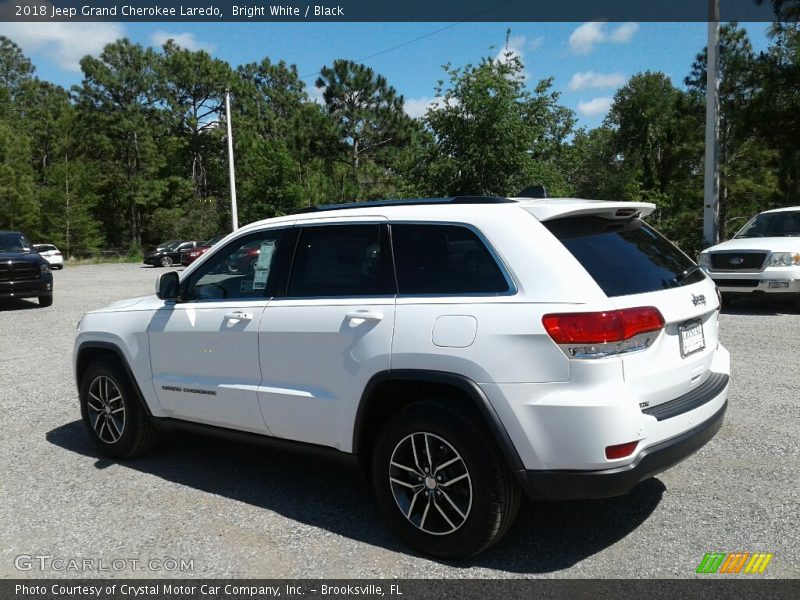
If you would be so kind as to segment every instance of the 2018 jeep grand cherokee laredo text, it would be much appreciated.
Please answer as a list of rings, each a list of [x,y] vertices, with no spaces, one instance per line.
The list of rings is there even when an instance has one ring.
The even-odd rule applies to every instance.
[[[122,459],[145,451],[161,431],[185,427],[328,449],[357,461],[371,480],[382,512],[406,541],[427,553],[444,557],[472,556],[494,543],[512,524],[523,490],[535,498],[561,499],[618,496],[696,451],[720,429],[727,402],[729,354],[718,342],[718,298],[713,282],[674,246],[640,219],[654,210],[653,204],[559,199],[461,198],[351,204],[253,223],[226,237],[182,273],[164,273],[157,283],[158,295],[123,301],[84,315],[73,351],[81,410],[89,435],[102,453]],[[259,249],[245,269],[229,269],[243,248]]]

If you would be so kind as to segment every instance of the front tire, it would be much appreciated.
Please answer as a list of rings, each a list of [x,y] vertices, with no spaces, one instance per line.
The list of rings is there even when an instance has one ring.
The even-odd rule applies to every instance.
[[[52,305],[53,301],[53,296],[51,295],[47,295],[45,296],[38,296],[38,303],[40,307],[48,307]]]
[[[447,559],[464,558],[476,555],[495,543],[505,534],[516,516],[521,498],[521,492],[495,442],[478,420],[443,403],[422,402],[402,408],[385,425],[379,435],[374,449],[372,467],[373,485],[381,511],[393,527],[408,544],[427,554]]]
[[[170,267],[173,265],[173,261],[171,257],[169,256],[165,256],[160,259],[160,263],[162,267]]]
[[[102,455],[117,459],[130,458],[145,453],[157,442],[158,432],[146,413],[132,384],[128,375],[117,360],[109,358],[102,358],[92,363],[87,369],[82,379],[80,389],[80,403],[82,418],[93,444]]]

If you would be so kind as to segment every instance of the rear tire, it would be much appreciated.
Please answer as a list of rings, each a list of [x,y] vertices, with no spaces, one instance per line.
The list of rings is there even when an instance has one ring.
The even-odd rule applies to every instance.
[[[448,559],[465,558],[478,554],[497,542],[506,532],[514,520],[520,504],[521,492],[496,444],[477,418],[456,410],[444,403],[426,401],[404,407],[389,419],[379,434],[373,451],[372,470],[373,485],[381,511],[392,526],[408,544],[426,554]]]
[[[38,302],[39,306],[43,308],[51,306],[53,302],[53,297],[52,295],[49,295],[45,296],[39,296],[38,298]]]
[[[110,358],[101,358],[91,364],[87,369],[82,379],[80,389],[80,404],[82,418],[93,444],[102,455],[117,459],[131,458],[145,453],[157,442],[158,432],[147,414],[129,377],[118,360]]]

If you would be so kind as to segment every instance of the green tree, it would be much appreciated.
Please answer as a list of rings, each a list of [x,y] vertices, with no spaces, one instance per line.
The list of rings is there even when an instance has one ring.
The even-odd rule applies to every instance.
[[[686,134],[682,119],[683,92],[676,88],[664,73],[647,71],[633,76],[615,95],[613,103],[604,123],[615,129],[616,149],[627,163],[638,170],[642,188],[665,194],[676,176],[681,176],[682,154],[685,150],[685,141],[682,134]]]
[[[514,194],[534,183],[549,185],[551,193],[564,193],[568,185],[558,162],[573,124],[572,112],[558,105],[558,94],[551,91],[552,79],[541,80],[530,92],[526,87],[524,67],[518,56],[507,50],[502,61],[487,56],[477,65],[467,65],[462,68],[445,67],[449,79],[447,87],[442,80],[436,90],[437,102],[425,115],[424,122],[432,137],[423,154],[423,174],[431,194]]]
[[[194,183],[197,197],[202,198],[223,190],[213,189],[218,182],[209,182],[207,164],[215,157],[224,157],[224,143],[221,130],[219,126],[224,117],[224,95],[231,82],[233,74],[227,62],[212,58],[206,51],[192,51],[181,48],[171,39],[163,47],[163,57],[158,63],[159,70],[157,88],[166,105],[166,117],[178,151],[185,156],[183,163],[185,171]]]
[[[606,125],[590,130],[578,130],[574,136],[569,157],[571,163],[570,180],[576,196],[583,198],[598,199],[622,199],[626,197],[626,193],[634,184],[635,173],[616,151],[616,131]]]
[[[39,235],[39,204],[34,197],[34,174],[29,160],[30,152],[30,142],[28,136],[12,127],[8,123],[0,121],[0,229],[20,230],[32,237]]]
[[[762,52],[755,61],[756,83],[754,92],[745,115],[747,124],[751,127],[763,144],[774,152],[770,164],[777,176],[777,183],[767,203],[771,206],[795,204],[800,196],[800,123],[797,117],[800,112],[800,96],[796,93],[800,86],[800,26],[795,22],[778,22],[774,24],[772,30],[772,43],[766,52]]]
[[[87,136],[91,137],[93,156],[100,166],[103,203],[100,214],[109,244],[113,246],[130,246],[137,249],[142,246],[143,222],[142,214],[161,203],[168,188],[167,182],[158,175],[166,162],[164,150],[159,143],[164,137],[164,125],[156,101],[160,57],[152,50],[123,39],[106,46],[98,59],[87,55],[80,61],[84,76],[82,86],[76,90],[81,121]]]
[[[758,140],[754,129],[749,125],[747,116],[753,95],[757,88],[756,58],[746,31],[734,23],[721,26],[720,43],[719,96],[720,110],[719,147],[720,180],[719,199],[719,217],[720,237],[725,240],[730,226],[735,230],[745,218],[766,207],[766,201],[775,182],[768,165],[773,159],[771,150]],[[690,74],[685,81],[689,92],[696,98],[697,120],[704,122],[704,117],[698,113],[704,110],[706,90],[707,48],[695,58]]]
[[[7,95],[8,100],[13,100],[17,93],[24,83],[32,78],[35,68],[29,59],[25,56],[20,48],[11,40],[4,36],[0,36],[0,96]]]
[[[31,163],[31,139],[20,122],[18,112],[20,105],[18,97],[23,86],[31,80],[34,69],[33,65],[16,44],[4,36],[0,36],[0,228],[21,229],[27,234],[33,236],[38,235],[39,217],[39,206],[34,194],[34,173]]]
[[[370,197],[385,183],[383,179],[397,150],[407,144],[414,129],[413,122],[404,111],[404,100],[388,82],[384,76],[377,74],[369,67],[346,60],[336,60],[331,67],[325,66],[321,70],[315,85],[322,91],[328,114],[333,118],[338,131],[338,142],[341,150],[333,155],[348,166],[350,180],[353,185],[353,197]]]

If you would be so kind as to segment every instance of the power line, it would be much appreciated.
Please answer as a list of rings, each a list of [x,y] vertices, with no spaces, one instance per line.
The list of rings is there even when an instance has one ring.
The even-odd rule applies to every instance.
[[[363,62],[393,51],[413,44],[427,38],[432,37],[442,32],[474,19],[486,13],[494,10],[516,0],[506,0],[493,6],[477,12],[463,19],[422,35],[369,55],[355,59],[355,62]],[[301,76],[300,79],[306,79],[317,76],[321,73],[318,71],[314,73]]]

